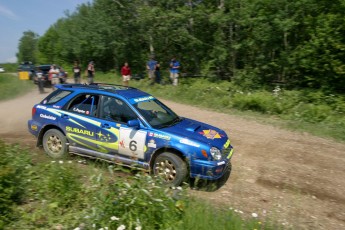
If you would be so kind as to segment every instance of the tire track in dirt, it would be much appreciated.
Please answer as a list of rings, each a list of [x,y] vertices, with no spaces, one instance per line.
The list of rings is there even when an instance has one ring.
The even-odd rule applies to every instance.
[[[261,221],[268,219],[276,220],[280,224],[298,229],[345,229],[345,174],[344,170],[345,160],[345,144],[301,133],[287,131],[268,125],[261,124],[255,121],[243,119],[238,116],[224,114],[187,105],[180,104],[169,101],[162,100],[179,115],[202,121],[223,128],[229,135],[235,150],[232,162],[233,170],[229,180],[222,188],[214,192],[207,192],[191,190],[193,195],[225,208],[232,208],[243,211],[243,217],[250,217],[253,212],[257,213]],[[0,138],[11,143],[15,142],[33,149],[36,142],[34,137],[27,130],[27,120],[30,119],[32,106],[43,99],[47,94],[39,94],[35,90],[23,96],[7,101],[0,102]]]

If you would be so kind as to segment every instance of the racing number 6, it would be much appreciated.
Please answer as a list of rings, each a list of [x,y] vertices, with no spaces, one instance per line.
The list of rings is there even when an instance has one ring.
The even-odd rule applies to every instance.
[[[134,152],[137,150],[137,144],[136,146],[137,142],[135,140],[131,140],[133,141],[130,141],[129,146],[130,150]]]

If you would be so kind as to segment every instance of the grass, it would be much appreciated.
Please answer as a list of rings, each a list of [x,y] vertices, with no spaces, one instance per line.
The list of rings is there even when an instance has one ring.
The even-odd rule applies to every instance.
[[[0,161],[0,189],[1,195],[0,204],[1,208],[0,229],[81,229],[85,230],[92,229],[137,229],[170,229],[174,230],[213,229],[239,230],[244,229],[280,229],[278,226],[267,220],[258,218],[249,218],[245,219],[239,214],[225,206],[220,208],[213,207],[213,205],[189,196],[186,187],[170,188],[165,186],[158,180],[144,173],[130,172],[132,176],[121,177],[116,171],[129,170],[105,163],[89,160],[81,160],[77,157],[69,157],[63,160],[53,161],[47,157],[35,162],[37,153],[26,150],[14,145],[7,145],[0,141],[0,150],[2,157]],[[16,152],[21,152],[20,156]]]
[[[16,73],[18,68],[18,64],[16,63],[2,63],[4,64],[0,64],[0,66],[4,68],[7,73]]]
[[[35,86],[32,81],[26,80],[19,80],[18,76],[10,73],[0,73],[0,100],[4,100],[8,99],[25,94],[26,93],[35,87]]]
[[[306,90],[302,91],[285,90],[278,87],[267,90],[241,90],[241,87],[229,82],[211,82],[205,79],[190,79],[182,78],[178,87],[175,87],[170,84],[160,85],[151,85],[147,78],[139,81],[134,80],[130,81],[130,86],[136,87],[152,94],[156,97],[170,100],[217,111],[220,112],[244,117],[273,125],[294,131],[305,132],[318,136],[344,142],[345,140],[345,97],[342,95],[334,95],[325,93],[318,91],[310,91]],[[121,78],[113,74],[110,73],[106,74],[99,74],[96,79],[98,81],[119,84],[121,84]],[[169,81],[166,77],[164,82],[169,83]]]

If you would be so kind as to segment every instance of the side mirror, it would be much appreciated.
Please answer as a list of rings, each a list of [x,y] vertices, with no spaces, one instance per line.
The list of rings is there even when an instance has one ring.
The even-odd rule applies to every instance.
[[[140,123],[138,119],[133,119],[135,120],[130,120],[127,122],[127,126],[130,127],[138,129],[140,128]]]

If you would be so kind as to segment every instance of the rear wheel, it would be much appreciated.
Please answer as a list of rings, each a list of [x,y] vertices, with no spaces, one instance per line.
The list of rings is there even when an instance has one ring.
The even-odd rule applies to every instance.
[[[43,139],[43,147],[46,153],[51,157],[57,159],[55,158],[60,158],[64,157],[67,151],[66,142],[66,138],[64,134],[60,131],[56,129],[50,129],[44,134]]]
[[[178,186],[182,184],[185,180],[188,172],[186,162],[178,156],[175,154],[169,152],[165,152],[161,154],[155,159],[155,161],[153,171],[155,175],[159,177],[164,180],[166,184],[174,186]]]

